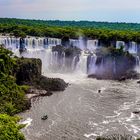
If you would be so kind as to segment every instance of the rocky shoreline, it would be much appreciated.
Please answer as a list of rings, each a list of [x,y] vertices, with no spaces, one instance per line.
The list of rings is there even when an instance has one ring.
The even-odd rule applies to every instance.
[[[43,97],[46,96],[51,96],[53,93],[50,91],[49,91],[38,89],[34,87],[30,87],[28,91],[26,93],[26,97],[30,100],[33,98],[41,96]]]
[[[139,74],[135,71],[128,71],[125,73],[121,74],[117,76],[113,76],[112,74],[112,76],[104,75],[98,75],[94,74],[88,75],[88,78],[95,78],[99,80],[116,80],[122,82],[120,81],[124,81],[130,79],[134,79],[138,80],[140,78],[140,74]],[[136,82],[139,83],[140,83],[140,81]]]
[[[68,85],[65,81],[59,78],[49,78],[42,75],[42,63],[40,59],[32,58],[25,58],[21,57],[23,58],[15,58],[17,59],[16,61],[17,63],[15,68],[13,71],[14,75],[16,78],[16,83],[19,85],[25,85],[29,86],[29,88],[26,92],[27,104],[25,108],[25,110],[30,109],[31,105],[31,99],[41,96],[43,97],[46,96],[50,96],[52,95],[54,91],[64,91]]]

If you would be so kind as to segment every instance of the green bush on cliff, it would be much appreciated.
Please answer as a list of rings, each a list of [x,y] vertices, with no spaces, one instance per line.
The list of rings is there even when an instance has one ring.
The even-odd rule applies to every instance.
[[[0,113],[6,113],[10,115],[14,115],[16,113],[21,111],[25,109],[27,104],[27,101],[25,97],[25,87],[21,86],[18,86],[16,83],[16,79],[12,76],[13,72],[13,68],[14,68],[16,62],[14,58],[12,58],[12,52],[2,47],[0,47]]]
[[[25,139],[22,133],[19,131],[23,126],[16,123],[18,122],[20,118],[18,117],[12,117],[5,114],[0,114],[0,140],[25,140]]]
[[[19,118],[15,117],[10,117],[17,113],[22,111],[26,109],[28,106],[29,105],[25,97],[25,91],[29,88],[25,86],[20,86],[16,84],[16,79],[13,75],[13,71],[16,64],[15,58],[12,57],[12,52],[8,50],[1,46],[0,47],[0,140],[24,140],[24,136],[20,133],[21,125],[16,124],[19,120]],[[4,114],[8,114],[8,115],[2,115]],[[11,116],[7,116],[9,115]]]
[[[12,52],[6,49],[2,46],[0,46],[0,72],[6,74],[11,74],[15,63],[14,59],[13,59],[10,57],[14,54]]]
[[[31,85],[30,84],[32,83],[41,76],[41,70],[42,72],[41,66],[42,68],[42,63],[40,59],[35,59],[29,58],[31,59],[25,58],[18,58],[16,61],[16,66],[14,70],[15,75],[16,79],[16,83],[20,85],[25,84]]]
[[[27,102],[26,97],[25,99],[25,94],[24,90],[26,90],[25,87],[19,86],[16,84],[16,79],[12,76],[3,74],[2,72],[0,75],[1,79],[0,77],[0,113],[6,113],[10,115],[14,115],[14,114],[24,110],[26,108]]]

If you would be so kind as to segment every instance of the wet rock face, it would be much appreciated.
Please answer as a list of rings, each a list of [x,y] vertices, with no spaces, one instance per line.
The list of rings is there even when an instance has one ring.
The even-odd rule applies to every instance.
[[[41,75],[41,71],[42,63],[40,59],[30,58],[18,58],[17,60],[17,64],[14,71],[15,76],[17,80],[17,84],[26,84],[31,86],[35,86],[33,87],[37,88],[33,90],[36,95],[42,96],[46,96],[47,94],[48,92],[46,91],[64,91],[67,86],[67,82],[66,84],[64,80],[57,78],[48,78],[44,76]],[[46,93],[45,94],[43,90],[45,90]],[[39,89],[41,90],[36,90]]]
[[[81,50],[79,48],[75,47],[71,47],[65,48],[67,47],[57,45],[57,46],[52,47],[52,52],[58,52],[58,56],[62,56],[63,53],[65,53],[65,57],[68,58],[73,58],[73,57],[81,54]]]
[[[95,78],[101,80],[113,80],[124,81],[128,79],[138,79],[139,77],[139,75],[134,71],[128,71],[125,73],[123,73],[119,75],[114,76],[110,74],[106,75],[101,75],[93,74],[87,76],[90,78]]]
[[[56,46],[52,47],[52,52],[57,54],[55,54],[56,56],[54,57],[57,57],[57,63],[59,66],[57,67],[61,68],[62,67],[61,63],[62,62],[60,61],[65,59],[64,65],[70,70],[71,70],[71,67],[74,59],[75,57],[75,62],[76,64],[79,60],[79,57],[81,53],[81,50],[79,48],[75,47],[69,47],[59,46]]]
[[[44,76],[42,76],[37,80],[37,84],[39,88],[44,89],[48,91],[64,91],[65,89],[68,85],[65,81],[59,78],[48,78]]]
[[[140,111],[134,111],[133,114],[140,114]]]
[[[15,68],[14,73],[16,77],[17,81],[17,84],[26,84],[26,83],[30,85],[30,83],[34,82],[37,79],[41,76],[41,71],[42,63],[40,59],[30,58],[18,58],[17,60],[17,64]]]
[[[64,36],[62,39],[62,45],[66,47],[68,47],[70,42],[69,39],[71,39],[67,36]]]
[[[25,51],[26,51],[25,44],[25,39],[24,38],[20,38],[20,41],[19,46],[20,44],[19,48],[19,52],[22,53]]]
[[[128,134],[113,134],[105,136],[100,136],[95,139],[98,140],[121,140],[119,139],[124,140],[134,140],[136,139],[132,136]]]
[[[43,96],[41,97],[47,96],[51,96],[53,93],[49,91],[38,89],[36,88],[31,86],[27,92],[26,95],[29,100],[31,100],[33,98]]]
[[[126,79],[137,78],[138,75],[137,74],[134,70],[136,65],[136,58],[127,52],[123,52],[123,50],[121,49],[110,48],[105,50],[99,54],[97,54],[96,67],[97,69],[95,73],[94,74],[90,74],[88,77],[92,78],[103,79],[107,79],[118,80],[122,81]]]

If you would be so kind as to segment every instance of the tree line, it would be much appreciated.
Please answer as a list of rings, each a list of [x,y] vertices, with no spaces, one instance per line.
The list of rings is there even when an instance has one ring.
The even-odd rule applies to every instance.
[[[105,42],[115,41],[119,40],[127,42],[131,41],[140,42],[140,24],[134,23],[117,23],[99,22],[79,21],[80,22],[72,21],[61,21],[57,20],[53,21],[35,20],[14,19],[7,18],[0,18],[0,33],[6,33],[19,37],[25,37],[26,35],[42,37],[42,36],[49,37],[63,38],[64,37],[75,38],[79,38],[79,36],[82,36],[87,38],[103,40],[101,41]]]

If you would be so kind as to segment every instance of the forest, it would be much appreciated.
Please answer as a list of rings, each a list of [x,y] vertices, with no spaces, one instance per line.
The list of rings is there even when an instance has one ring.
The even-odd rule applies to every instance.
[[[64,37],[75,38],[79,38],[79,36],[88,37],[86,38],[94,39],[98,39],[104,41],[114,41],[119,40],[127,42],[131,41],[140,42],[140,24],[134,23],[116,23],[100,22],[80,21],[62,21],[56,20],[52,21],[48,20],[36,20],[18,19],[4,18],[0,18],[0,33],[13,35],[17,37],[26,37],[27,35],[32,36],[36,36],[41,37],[39,36],[50,37],[62,38]]]

